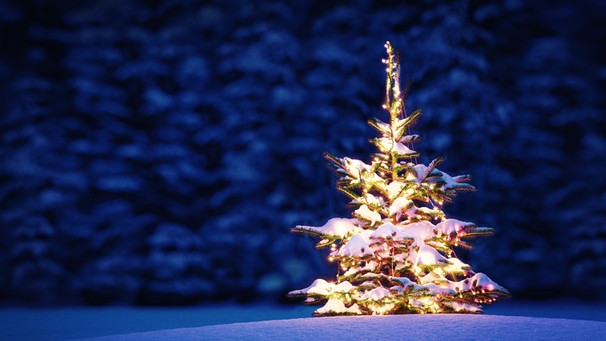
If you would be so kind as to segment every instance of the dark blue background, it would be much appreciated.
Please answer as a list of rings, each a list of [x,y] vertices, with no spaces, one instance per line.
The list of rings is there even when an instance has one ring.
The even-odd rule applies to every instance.
[[[325,152],[367,160],[372,150],[368,140],[374,134],[365,122],[372,117],[384,118],[381,109],[384,91],[384,42],[389,39],[402,54],[404,80],[412,80],[407,106],[425,111],[415,130],[424,139],[418,147],[424,163],[439,155],[448,157],[441,169],[451,174],[470,173],[478,192],[462,195],[444,209],[450,216],[495,228],[495,237],[472,241],[477,248],[460,256],[520,297],[603,297],[606,284],[606,39],[604,1],[428,1],[404,2],[359,0],[340,5],[324,1],[149,1],[9,1],[0,4],[0,301],[15,304],[191,304],[213,300],[283,300],[287,291],[307,286],[313,278],[335,276],[322,251],[314,250],[314,240],[288,232],[296,224],[322,225],[329,217],[348,215],[347,200],[334,189],[334,176],[321,155]]]

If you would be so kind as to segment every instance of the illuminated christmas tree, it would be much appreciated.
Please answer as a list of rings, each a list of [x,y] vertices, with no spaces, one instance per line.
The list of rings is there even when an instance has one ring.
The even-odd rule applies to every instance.
[[[473,191],[474,187],[467,183],[469,175],[451,176],[437,168],[443,159],[437,158],[427,165],[416,163],[418,153],[413,149],[420,136],[409,132],[421,113],[419,109],[407,115],[405,104],[406,91],[401,92],[399,58],[388,41],[386,47],[388,58],[383,61],[387,66],[386,95],[384,109],[389,112],[389,123],[374,119],[368,123],[379,132],[379,137],[370,141],[378,148],[370,163],[346,157],[341,158],[326,154],[327,159],[333,164],[339,177],[336,187],[351,199],[354,210],[351,218],[332,218],[322,226],[297,226],[291,231],[310,234],[321,238],[317,248],[330,247],[329,261],[338,263],[338,271],[335,283],[318,278],[307,288],[290,292],[289,296],[306,296],[305,302],[312,304],[326,301],[325,305],[314,312],[314,316],[425,313],[482,313],[482,305],[510,296],[508,291],[482,273],[476,273],[456,256],[454,247],[472,248],[465,240],[473,237],[493,234],[491,228],[479,227],[472,223],[446,217],[442,209],[443,204],[452,201],[458,191]]]

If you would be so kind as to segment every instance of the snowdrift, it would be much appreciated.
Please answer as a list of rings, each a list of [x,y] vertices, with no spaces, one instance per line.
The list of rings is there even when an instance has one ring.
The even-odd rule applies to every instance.
[[[196,340],[373,340],[591,340],[600,339],[606,336],[606,322],[552,318],[541,318],[514,316],[482,315],[437,314],[435,315],[399,315],[307,318],[241,323],[207,326],[195,328],[186,328],[107,336],[85,339],[91,341],[130,341],[177,340],[181,341]]]

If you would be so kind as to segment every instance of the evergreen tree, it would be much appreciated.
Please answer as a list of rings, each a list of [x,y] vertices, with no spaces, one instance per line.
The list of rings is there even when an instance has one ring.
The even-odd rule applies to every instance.
[[[339,178],[337,188],[352,199],[351,206],[355,208],[351,218],[333,218],[321,227],[299,225],[291,231],[320,236],[318,248],[330,246],[329,261],[339,262],[337,283],[331,283],[319,278],[306,288],[289,292],[291,296],[307,296],[306,304],[327,300],[325,305],[314,312],[314,316],[337,315],[418,313],[481,313],[481,305],[509,296],[509,292],[482,273],[473,272],[470,266],[461,261],[454,252],[455,247],[472,248],[464,239],[491,234],[493,229],[447,217],[442,208],[443,204],[452,201],[457,192],[475,190],[468,182],[469,175],[451,176],[437,168],[443,159],[437,158],[427,165],[416,163],[419,153],[412,149],[420,136],[408,132],[420,115],[420,110],[407,114],[405,106],[406,90],[402,94],[399,80],[400,66],[397,54],[388,41],[386,48],[388,57],[384,62],[387,66],[386,97],[384,107],[390,114],[389,124],[376,119],[368,123],[379,132],[379,137],[370,141],[378,148],[370,164],[347,157],[341,158],[326,154],[327,159],[335,166]]]
[[[43,216],[36,215],[26,219],[21,225],[16,226],[13,232],[13,245],[11,249],[10,261],[12,264],[10,276],[10,290],[16,297],[24,302],[33,303],[55,303],[57,294],[62,293],[67,276],[64,269],[57,259],[53,243],[53,239],[56,231]]]

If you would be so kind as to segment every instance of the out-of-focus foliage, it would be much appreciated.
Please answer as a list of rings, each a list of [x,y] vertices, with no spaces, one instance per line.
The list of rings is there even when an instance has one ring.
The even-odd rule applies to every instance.
[[[477,241],[468,261],[517,295],[576,295],[569,287],[603,288],[606,280],[606,136],[605,132],[606,31],[601,29],[606,9],[600,1],[577,3],[562,1],[423,1],[410,4],[363,0],[338,5],[321,1],[173,1],[6,1],[0,3],[0,286],[1,300],[17,302],[46,303],[82,302],[86,303],[189,304],[211,299],[281,298],[285,292],[331,272],[308,240],[288,233],[293,224],[318,224],[341,214],[346,199],[334,190],[334,180],[322,157],[323,151],[360,158],[368,158],[369,118],[376,116],[383,99],[383,43],[389,39],[403,54],[403,80],[410,79],[409,106],[425,111],[419,126],[424,138],[417,148],[428,158],[445,156],[452,173],[469,173],[479,192],[462,196],[448,211],[496,229],[496,237]]]

